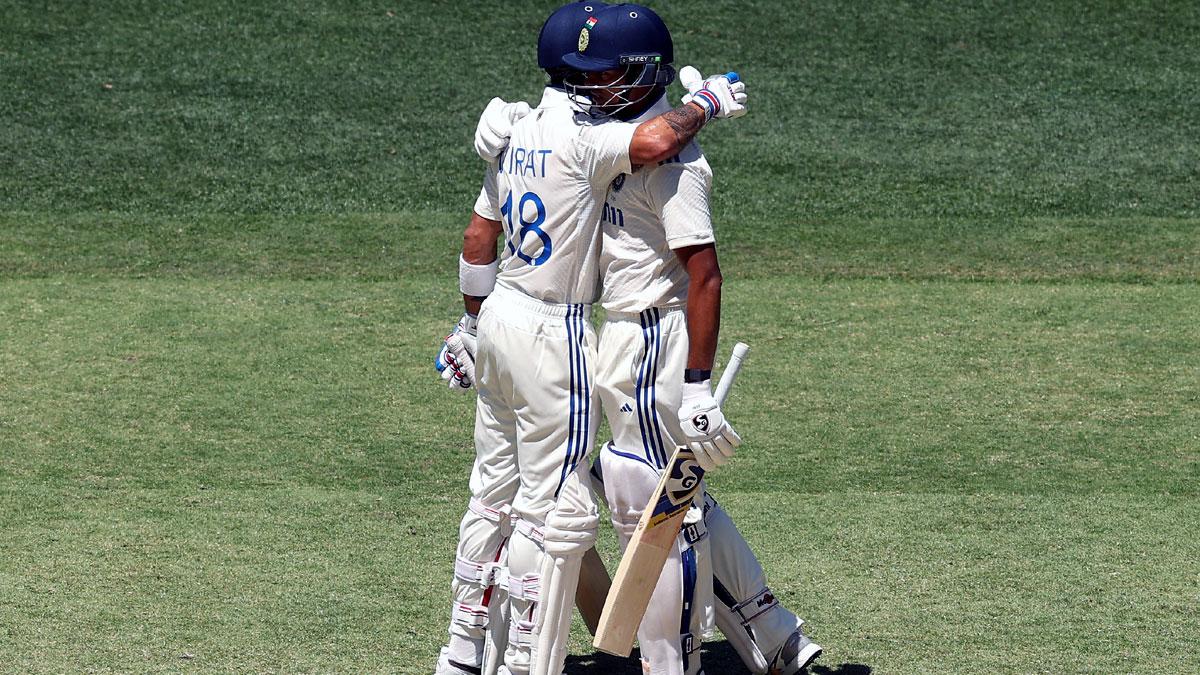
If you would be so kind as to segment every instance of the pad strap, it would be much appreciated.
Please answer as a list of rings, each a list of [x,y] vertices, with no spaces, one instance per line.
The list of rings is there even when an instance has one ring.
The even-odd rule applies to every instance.
[[[455,567],[455,576],[462,581],[486,588],[499,584],[502,577],[507,577],[505,566],[497,562],[477,562],[456,556]]]
[[[476,297],[485,297],[491,294],[495,286],[498,269],[499,259],[485,265],[476,265],[467,261],[460,254],[459,271],[460,290],[464,295]]]
[[[452,613],[452,620],[460,625],[470,628],[486,628],[488,624],[489,609],[485,606],[479,605],[470,605],[462,603],[455,603]]]
[[[468,507],[469,511],[489,521],[498,525],[502,536],[507,537],[511,534],[513,528],[511,510],[511,506],[507,504],[499,508],[487,507],[479,498],[471,497]]]
[[[704,522],[701,520],[694,523],[685,524],[680,530],[680,536],[689,547],[693,546],[698,542],[704,539],[708,536],[708,531]]]
[[[535,626],[534,622],[524,621],[511,621],[509,627],[509,641],[510,645],[516,645],[520,647],[528,647],[532,645],[532,636]]]
[[[543,547],[544,539],[544,535],[543,530],[526,520],[518,518],[514,518],[513,526],[515,530],[539,546],[539,548]]]
[[[731,608],[733,612],[739,616],[743,625],[747,625],[755,619],[778,605],[778,601],[769,588],[765,587],[761,591],[745,601]]]
[[[508,592],[511,598],[536,602],[540,599],[540,575],[536,573],[531,573],[521,577],[516,577],[506,574],[504,576],[504,583],[506,583]]]
[[[691,632],[681,634],[681,647],[684,654],[691,654],[699,651],[703,641],[695,639],[695,637]]]

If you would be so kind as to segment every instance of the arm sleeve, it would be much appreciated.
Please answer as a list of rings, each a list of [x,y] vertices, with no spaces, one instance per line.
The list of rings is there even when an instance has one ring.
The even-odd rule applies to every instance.
[[[663,225],[668,245],[673,249],[715,242],[711,217],[710,198],[712,175],[705,161],[667,164],[654,168],[648,182],[651,199]]]
[[[501,220],[500,205],[498,190],[498,166],[493,162],[485,173],[482,188],[474,206],[474,213],[486,219],[496,221]]]
[[[606,185],[619,175],[633,172],[630,160],[630,146],[638,124],[614,121],[585,126],[581,130],[581,165],[595,185]]]

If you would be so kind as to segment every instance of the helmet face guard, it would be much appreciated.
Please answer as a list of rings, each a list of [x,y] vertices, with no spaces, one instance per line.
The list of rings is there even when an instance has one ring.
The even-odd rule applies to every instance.
[[[650,98],[656,99],[675,78],[675,70],[671,65],[661,62],[661,56],[622,56],[623,69],[610,83],[586,84],[588,72],[575,71],[565,78],[564,85],[571,100],[594,117],[604,117],[615,116]]]

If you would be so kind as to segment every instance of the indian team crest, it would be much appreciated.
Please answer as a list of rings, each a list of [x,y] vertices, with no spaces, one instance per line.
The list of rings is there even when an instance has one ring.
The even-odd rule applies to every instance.
[[[594,17],[589,17],[580,32],[577,47],[577,51],[581,53],[585,52],[589,45],[590,41],[590,30],[597,24],[598,20]]]

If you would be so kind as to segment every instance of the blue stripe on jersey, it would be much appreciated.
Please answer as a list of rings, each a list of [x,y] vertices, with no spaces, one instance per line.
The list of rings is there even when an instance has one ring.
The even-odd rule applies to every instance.
[[[681,626],[680,625],[681,647],[683,671],[687,672],[689,665],[690,654],[693,646],[692,641],[696,638],[690,633],[691,623],[691,617],[695,595],[697,576],[696,554],[694,548],[690,547],[681,553],[682,585]]]

